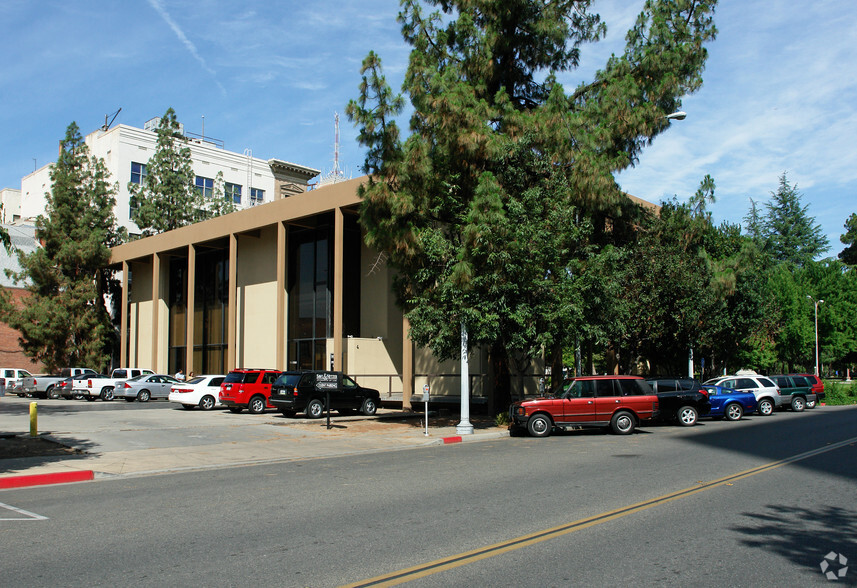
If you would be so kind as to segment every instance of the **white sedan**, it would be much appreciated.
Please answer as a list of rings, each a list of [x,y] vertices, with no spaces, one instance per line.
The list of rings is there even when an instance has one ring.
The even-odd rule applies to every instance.
[[[179,403],[187,410],[198,406],[203,410],[208,410],[222,406],[219,401],[220,386],[224,379],[225,375],[204,375],[195,377],[185,382],[180,382],[173,385],[169,394],[169,401]]]

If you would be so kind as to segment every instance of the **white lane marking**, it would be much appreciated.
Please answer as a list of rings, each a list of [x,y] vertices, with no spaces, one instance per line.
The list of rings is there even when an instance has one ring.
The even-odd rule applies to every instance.
[[[0,521],[8,521],[31,520],[48,520],[48,517],[36,514],[13,506],[2,503],[0,503],[0,508],[3,508],[24,515],[25,518],[18,517],[12,518],[0,518]]]

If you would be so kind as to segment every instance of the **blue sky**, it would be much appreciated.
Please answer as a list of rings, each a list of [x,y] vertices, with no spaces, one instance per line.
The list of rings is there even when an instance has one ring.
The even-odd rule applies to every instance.
[[[123,108],[115,122],[139,127],[172,106],[188,131],[206,135],[223,140],[227,149],[241,153],[249,147],[258,158],[277,158],[325,170],[333,166],[333,118],[357,92],[360,62],[370,49],[382,55],[388,80],[398,89],[409,56],[396,23],[398,0],[282,2],[206,0],[61,0],[4,0],[0,5],[0,35],[4,45],[0,76],[0,134],[0,187],[20,188],[21,177],[56,158],[58,143],[70,121],[76,121],[85,135],[104,123],[105,115]],[[624,190],[656,203],[676,195],[683,199],[692,194],[705,174],[712,174],[717,184],[714,219],[741,222],[752,200],[766,202],[785,171],[830,240],[832,256],[843,248],[839,240],[846,217],[857,210],[857,70],[857,2],[834,0],[800,3],[793,0],[722,0],[715,15],[719,38],[708,46],[709,56],[702,89],[682,102],[688,117],[657,138],[643,154],[637,166],[617,176]],[[612,52],[621,52],[626,32],[642,5],[639,0],[593,2],[610,27],[606,41],[584,48],[581,69],[562,77],[568,89],[590,78]],[[356,177],[364,158],[354,128],[342,115],[341,166]]]

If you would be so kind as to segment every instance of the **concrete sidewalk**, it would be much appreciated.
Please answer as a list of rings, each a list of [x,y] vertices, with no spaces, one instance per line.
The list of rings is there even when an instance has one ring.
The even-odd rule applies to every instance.
[[[504,438],[509,432],[485,422],[478,422],[473,435],[458,436],[453,419],[429,419],[428,437],[425,433],[423,415],[382,409],[375,417],[332,415],[330,429],[326,420],[289,419],[270,411],[262,415],[236,414],[221,410],[206,412],[196,410],[188,411],[162,404],[118,406],[57,400],[39,402],[39,431],[46,439],[84,452],[65,456],[11,458],[0,461],[0,488],[27,486],[31,480],[38,484],[75,481],[76,472],[92,472],[91,479],[144,475],[309,459],[406,449],[441,444]],[[0,403],[0,431],[26,434],[29,422],[26,413],[30,399],[6,398]]]

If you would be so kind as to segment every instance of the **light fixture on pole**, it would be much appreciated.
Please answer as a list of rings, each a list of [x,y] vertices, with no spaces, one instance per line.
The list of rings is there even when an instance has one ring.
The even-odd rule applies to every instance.
[[[686,112],[682,111],[677,111],[670,114],[665,117],[668,120],[684,120],[687,116]]]
[[[823,299],[815,300],[811,295],[807,295],[807,298],[811,300],[814,304],[815,316],[815,376],[820,376],[819,365],[819,355],[818,332],[818,305],[823,303],[825,301]]]

